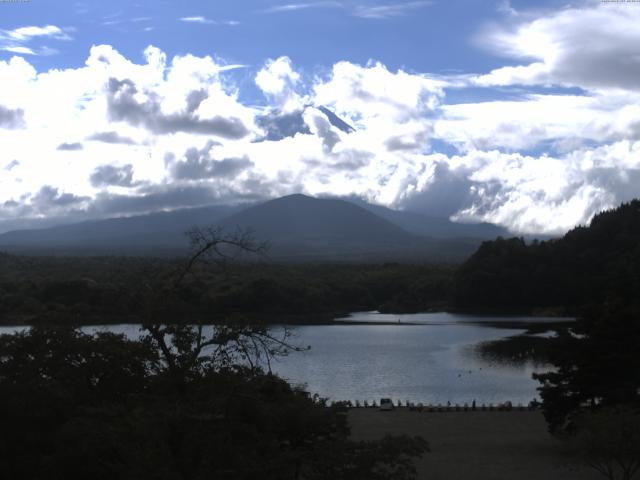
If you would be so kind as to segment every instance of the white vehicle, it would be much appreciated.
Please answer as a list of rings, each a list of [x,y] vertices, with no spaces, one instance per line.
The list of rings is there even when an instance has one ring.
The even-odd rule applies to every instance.
[[[380,401],[380,405],[379,410],[382,411],[392,411],[394,408],[393,401],[389,398],[382,398]]]

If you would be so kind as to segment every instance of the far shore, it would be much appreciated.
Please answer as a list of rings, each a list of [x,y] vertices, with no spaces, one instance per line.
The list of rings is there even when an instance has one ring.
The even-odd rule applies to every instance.
[[[420,436],[429,442],[431,451],[416,462],[418,473],[417,480],[538,480],[542,479],[565,480],[595,480],[601,477],[594,471],[574,464],[563,451],[562,444],[547,432],[547,425],[540,411],[507,411],[423,412],[411,411],[407,408],[399,408],[386,412],[371,408],[356,408],[348,410],[348,418],[352,431],[352,438],[356,440],[372,440],[380,438],[387,434],[398,435]]]
[[[333,312],[335,313],[296,314],[286,313],[221,315],[208,317],[204,316],[192,316],[194,324],[200,322],[204,325],[211,325],[240,320],[276,326],[281,325],[301,326],[308,325],[429,325],[425,323],[406,321],[361,321],[350,318],[350,314],[359,312]],[[491,314],[484,312],[475,313],[471,312],[457,312],[446,310],[435,311],[394,313],[390,312],[378,312],[387,315],[433,314],[447,313],[472,317],[498,319],[494,321],[486,320],[470,320],[457,322],[463,324],[480,324],[502,328],[515,328],[519,329],[533,327],[543,324],[550,329],[559,327],[575,320],[574,318],[558,315],[533,315],[525,313],[502,314]],[[116,325],[135,325],[143,323],[144,319],[136,315],[105,315],[93,314],[64,316],[65,321],[57,322],[57,317],[39,317],[35,315],[16,315],[6,314],[0,316],[0,327],[19,327],[37,325],[62,325],[85,326]],[[535,319],[531,322],[517,321],[509,321],[513,317],[528,317]],[[159,323],[171,323],[162,318]]]

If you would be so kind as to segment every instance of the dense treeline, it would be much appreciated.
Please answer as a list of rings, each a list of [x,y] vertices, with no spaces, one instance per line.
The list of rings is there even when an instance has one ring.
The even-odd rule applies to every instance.
[[[460,309],[526,311],[538,308],[550,308],[565,313],[577,313],[584,305],[601,303],[606,299],[630,300],[635,298],[640,290],[640,200],[634,200],[615,209],[596,215],[589,226],[575,228],[560,239],[528,244],[520,238],[502,239],[483,243],[476,253],[463,264],[455,276],[454,304]]]
[[[182,285],[165,313],[174,317],[205,317],[215,320],[231,315],[260,316],[274,321],[297,322],[331,320],[334,315],[355,310],[374,310],[401,312],[441,309],[449,302],[450,285],[455,267],[446,265],[409,265],[405,264],[351,265],[340,264],[282,265],[259,262],[230,264],[219,268],[198,266],[194,276]],[[144,289],[171,275],[181,268],[181,260],[117,257],[79,258],[26,257],[1,254],[0,259],[0,321],[4,323],[69,323],[138,322],[143,308]]]

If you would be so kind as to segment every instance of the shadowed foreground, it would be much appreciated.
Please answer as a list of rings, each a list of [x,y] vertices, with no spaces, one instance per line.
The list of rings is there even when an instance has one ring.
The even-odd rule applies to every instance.
[[[541,412],[476,412],[430,413],[411,412],[404,408],[397,408],[391,412],[381,412],[376,409],[350,409],[349,420],[352,430],[352,437],[356,440],[369,440],[378,439],[387,434],[419,435],[429,442],[432,451],[417,461],[418,479],[431,480],[536,480],[540,479],[567,480],[588,480],[601,478],[596,472],[586,468],[577,469],[569,466],[567,458],[562,454],[562,445],[547,434],[547,427]]]

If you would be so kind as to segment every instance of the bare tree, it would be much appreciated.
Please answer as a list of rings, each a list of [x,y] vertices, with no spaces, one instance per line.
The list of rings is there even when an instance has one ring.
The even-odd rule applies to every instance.
[[[241,364],[248,365],[252,371],[265,365],[270,373],[273,357],[286,355],[292,351],[300,351],[308,349],[293,345],[290,341],[292,333],[286,326],[275,331],[265,324],[237,318],[232,321],[209,321],[198,318],[177,318],[164,321],[164,311],[190,277],[196,277],[199,270],[210,268],[226,268],[227,263],[245,255],[263,256],[268,246],[265,242],[257,242],[249,230],[237,230],[229,234],[220,228],[193,228],[187,232],[191,247],[191,253],[182,265],[169,278],[145,285],[147,296],[146,317],[142,328],[148,335],[147,340],[161,352],[165,367],[171,372],[183,377],[200,372],[204,369],[216,369]]]

